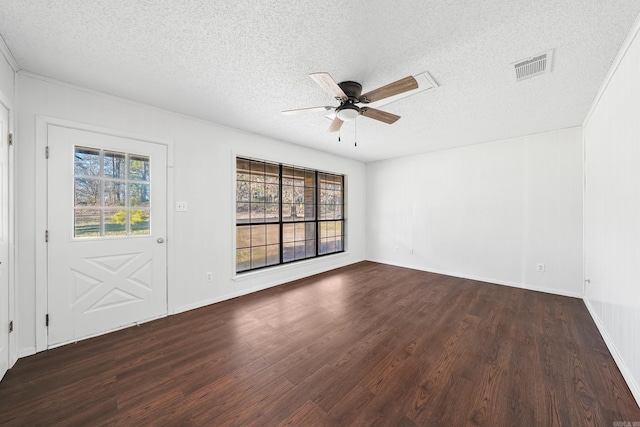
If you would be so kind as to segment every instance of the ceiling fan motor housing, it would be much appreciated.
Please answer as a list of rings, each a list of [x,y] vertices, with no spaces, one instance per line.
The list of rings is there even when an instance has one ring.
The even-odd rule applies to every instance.
[[[361,95],[362,90],[362,86],[358,83],[353,81],[346,81],[338,84],[339,86],[347,96],[349,101],[351,101],[354,103],[358,102]]]

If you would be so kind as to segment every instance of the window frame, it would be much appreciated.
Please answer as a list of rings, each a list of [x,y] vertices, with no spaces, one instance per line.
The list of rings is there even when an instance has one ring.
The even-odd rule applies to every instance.
[[[346,175],[337,173],[323,171],[301,166],[238,155],[234,155],[235,167],[234,226],[235,230],[234,245],[234,275],[241,275],[268,268],[344,253],[346,240],[345,189]],[[254,196],[251,184],[255,182],[264,182],[266,189],[267,166],[278,168],[277,218],[265,215],[253,221],[254,198],[266,206],[266,201],[273,205],[270,195]],[[338,203],[323,204],[323,185],[329,183],[328,176],[333,178],[331,199]],[[252,244],[254,226],[264,227],[264,231],[259,231],[262,239],[260,244]],[[268,227],[278,226],[278,243],[270,243]],[[277,245],[278,261],[269,260],[268,247]],[[254,164],[262,164],[263,178],[253,179]],[[264,247],[264,255],[253,265],[253,251]],[[296,179],[302,181],[303,201],[294,198],[301,185],[296,185]],[[336,213],[327,218],[323,213],[325,206],[340,207],[329,210]],[[296,234],[300,225],[304,224],[303,239],[297,239]],[[249,258],[242,265],[238,260],[241,253]],[[292,195],[286,196],[283,191],[283,187],[290,187]],[[311,203],[306,199],[313,187],[313,199]],[[242,207],[248,213],[242,218],[238,217]],[[311,173],[313,177],[313,186],[306,185]],[[309,207],[313,205],[313,218],[308,217]],[[291,209],[292,215],[283,215],[286,208]],[[240,169],[240,162],[248,162],[244,169]],[[248,235],[248,243],[240,243],[240,239],[245,240]],[[328,230],[333,230],[333,235],[327,236]],[[242,174],[249,174],[243,179],[239,179]],[[245,185],[241,193],[240,184]],[[285,178],[291,181],[285,184]],[[313,250],[308,249],[313,243]],[[303,255],[299,256],[301,247]],[[321,177],[325,178],[321,185]],[[286,228],[292,230],[285,233]],[[290,171],[286,176],[284,171]],[[309,238],[311,229],[313,235]]]

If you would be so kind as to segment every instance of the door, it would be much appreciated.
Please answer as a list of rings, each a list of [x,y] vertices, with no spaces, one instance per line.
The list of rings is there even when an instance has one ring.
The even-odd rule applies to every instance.
[[[9,117],[8,110],[0,103],[0,217],[0,378],[1,380],[8,368],[9,360],[9,290],[8,269],[9,263],[8,257],[9,251],[9,200],[8,193],[9,189],[8,182],[9,177],[8,168],[8,145]]]
[[[48,293],[48,347],[87,338],[158,317],[167,314],[166,251],[166,221],[167,149],[164,145],[80,130],[49,125],[48,130]]]

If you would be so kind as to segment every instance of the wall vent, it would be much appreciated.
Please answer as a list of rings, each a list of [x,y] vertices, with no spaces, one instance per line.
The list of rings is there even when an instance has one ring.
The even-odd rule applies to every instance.
[[[551,50],[532,57],[520,60],[513,64],[515,71],[516,82],[551,72],[552,61],[553,57],[553,50]]]

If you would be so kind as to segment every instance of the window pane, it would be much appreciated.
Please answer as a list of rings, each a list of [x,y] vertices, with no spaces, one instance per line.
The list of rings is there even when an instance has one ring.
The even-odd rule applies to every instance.
[[[335,239],[336,244],[335,247],[335,251],[338,252],[343,250],[343,237],[341,236],[336,236],[336,241]]]
[[[295,259],[304,259],[305,257],[305,242],[303,241],[301,242],[295,242],[295,250],[294,248],[295,256],[294,254]]]
[[[130,188],[129,202],[131,207],[150,207],[150,184],[141,184],[131,183]]]
[[[262,246],[266,244],[266,227],[263,225],[258,225],[256,226],[251,226],[251,246]]]
[[[251,243],[251,228],[248,226],[241,226],[236,228],[236,248],[240,249],[241,248],[245,248],[250,247]]]
[[[295,224],[283,224],[283,241],[286,242],[293,242],[295,239]]]
[[[267,225],[267,244],[271,245],[274,244],[279,244],[280,240],[280,231],[279,233],[280,228],[278,224],[273,224],[275,225]]]
[[[101,234],[100,230],[101,218],[101,210],[74,209],[74,237],[78,238],[91,237],[99,237]]]
[[[150,234],[150,211],[142,209],[136,209],[129,212],[130,222],[130,226],[131,234],[140,235],[146,235]]]
[[[240,249],[236,250],[236,271],[240,272],[241,271],[249,270],[251,267],[251,250],[247,248],[248,249]]]
[[[130,155],[129,168],[129,179],[133,180],[144,181],[150,181],[150,162],[149,158],[144,156]]]
[[[294,186],[284,185],[282,187],[282,199],[283,203],[293,203],[294,201]]]
[[[258,203],[251,203],[251,222],[264,222],[265,214],[264,208],[264,204]]]
[[[307,170],[305,174],[305,186],[310,187],[315,187],[315,175],[314,171],[308,170]]]
[[[108,178],[114,178],[125,179],[126,166],[125,153],[106,152],[104,154],[103,166],[104,176]]]
[[[315,239],[315,233],[316,231],[315,222],[310,222],[312,223],[307,223],[305,224],[306,232],[305,230],[306,239]]]
[[[305,240],[305,223],[299,223],[295,224],[295,232],[294,230],[295,235],[294,240],[296,241],[300,241]]]
[[[236,222],[239,223],[244,223],[249,222],[250,218],[250,204],[248,203],[237,203],[236,206]]]
[[[305,242],[306,250],[306,256],[308,257],[312,257],[316,255],[316,241],[314,240],[308,240]]]
[[[278,184],[279,182],[279,165],[275,164],[266,164],[265,169],[265,182],[267,183]]]
[[[264,267],[266,264],[266,246],[259,246],[257,247],[251,247],[251,267],[253,268]]]
[[[83,206],[100,206],[100,185],[101,181],[97,179],[75,178],[74,183],[74,204],[76,207]]]
[[[291,204],[283,204],[282,207],[282,220],[285,221],[290,221],[294,220],[295,216],[295,205]]]
[[[265,179],[265,164],[262,162],[251,161],[251,181],[254,182],[258,182],[263,183]]]
[[[126,235],[127,211],[123,209],[121,210],[105,210],[104,215],[105,228],[104,233],[105,236]]]
[[[243,202],[249,202],[250,200],[250,184],[247,182],[242,181],[238,181],[236,187],[236,201]]]
[[[284,166],[282,168],[282,184],[288,186],[292,186],[293,184],[293,176],[294,176],[292,167]]]
[[[100,175],[100,151],[95,149],[76,147],[74,154],[74,175],[79,176],[96,176]]]
[[[238,158],[236,161],[236,174],[237,172],[236,179],[238,181],[250,181],[250,161],[245,159]]]
[[[265,219],[267,222],[271,222],[278,221],[279,219],[279,204],[275,203],[270,203],[265,205]]]
[[[268,203],[279,202],[279,185],[277,184],[265,184],[264,189],[264,193],[265,199],[264,201]]]
[[[293,241],[288,243],[284,243],[283,246],[283,262],[289,262],[295,260],[294,256],[295,254],[294,249],[294,245]]]
[[[104,186],[104,206],[125,206],[126,200],[126,183],[123,181],[105,181]]]
[[[279,245],[275,244],[277,245],[271,245],[267,246],[267,265],[270,265],[279,264],[280,260]]]

